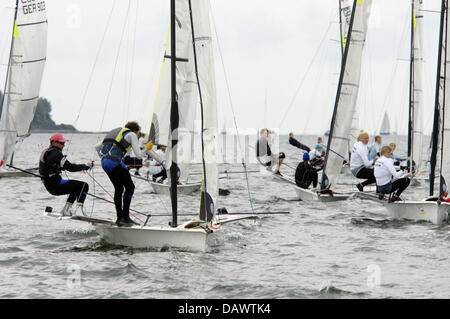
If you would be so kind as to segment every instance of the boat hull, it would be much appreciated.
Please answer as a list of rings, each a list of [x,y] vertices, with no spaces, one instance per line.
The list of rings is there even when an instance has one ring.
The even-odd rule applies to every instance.
[[[401,201],[399,202],[389,203],[385,205],[386,209],[390,212],[392,219],[403,219],[417,221],[426,221],[430,222],[434,224],[440,224],[448,219],[450,211],[450,204],[444,202],[439,204],[435,201]]]
[[[157,248],[170,247],[195,251],[205,251],[207,246],[207,239],[209,232],[202,228],[184,228],[185,225],[181,225],[175,228],[167,227],[143,226],[121,227],[109,225],[92,223],[96,230],[103,239],[109,243],[136,248]]]
[[[188,195],[199,190],[201,188],[201,184],[200,182],[198,183],[186,184],[177,186],[177,194],[182,195]],[[158,183],[154,182],[149,182],[155,192],[155,193],[165,195],[170,195],[170,186],[167,184]]]
[[[312,191],[308,189],[304,189],[297,186],[294,187],[297,195],[297,199],[303,201],[315,201],[328,202],[332,202],[346,200],[352,195],[346,195],[336,194],[333,196],[331,196],[327,194],[319,194],[316,192]]]

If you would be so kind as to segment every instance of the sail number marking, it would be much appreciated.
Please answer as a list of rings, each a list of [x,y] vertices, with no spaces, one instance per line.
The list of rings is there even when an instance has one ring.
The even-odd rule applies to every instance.
[[[31,14],[37,12],[45,11],[46,7],[45,8],[45,3],[44,1],[36,0],[21,0],[22,5],[23,9],[23,13],[24,15]]]

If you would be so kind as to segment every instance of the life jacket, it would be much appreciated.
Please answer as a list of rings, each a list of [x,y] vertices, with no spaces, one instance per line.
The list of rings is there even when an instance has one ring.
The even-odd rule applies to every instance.
[[[103,158],[107,158],[116,162],[120,162],[126,153],[131,149],[132,145],[125,140],[125,136],[131,132],[131,130],[127,128],[119,128],[114,129],[108,133],[105,137],[103,141],[103,146],[101,152]]]
[[[39,173],[44,180],[48,180],[50,178],[60,177],[59,176],[62,170],[61,164],[56,162],[52,163],[47,162],[47,157],[50,152],[54,151],[61,152],[58,148],[54,146],[50,146],[42,152],[40,157],[39,164]]]

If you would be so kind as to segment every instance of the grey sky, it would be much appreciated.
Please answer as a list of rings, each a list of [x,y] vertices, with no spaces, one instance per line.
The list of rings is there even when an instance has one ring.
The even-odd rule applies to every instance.
[[[340,58],[338,38],[338,0],[332,0],[238,0],[211,0],[212,12],[219,39],[238,124],[241,128],[273,127],[284,133],[291,131],[301,134],[323,134],[329,127],[336,91]],[[138,119],[146,130],[149,124],[155,98],[165,40],[169,22],[169,0],[131,0],[128,23],[125,31],[112,88],[103,123],[102,119],[119,43],[128,7],[128,0],[116,0],[116,5],[84,105],[76,125],[81,130],[107,130],[121,125],[127,120]],[[73,124],[79,113],[81,102],[106,24],[114,0],[46,0],[49,24],[47,62],[40,94],[53,103],[53,120]],[[409,63],[397,59],[407,59],[409,55],[409,30],[410,0],[373,0],[373,4],[362,67],[360,92],[358,105],[361,111],[360,126],[371,133],[378,131],[384,111],[388,110],[392,129],[406,134],[407,119]],[[434,101],[434,85],[439,14],[426,12],[424,26],[425,77],[424,81],[425,101],[424,121],[426,133],[431,130],[431,114]],[[232,127],[232,117],[222,64],[215,39],[219,126]],[[0,0],[0,57],[3,65],[7,59],[10,39],[13,0]],[[314,57],[314,62],[289,112],[287,107]],[[424,0],[425,9],[440,10],[440,0]],[[267,93],[267,120],[264,124],[264,106]],[[1,84],[4,77],[5,66],[0,68]],[[323,38],[319,53],[314,56]],[[133,73],[131,67],[134,58]]]

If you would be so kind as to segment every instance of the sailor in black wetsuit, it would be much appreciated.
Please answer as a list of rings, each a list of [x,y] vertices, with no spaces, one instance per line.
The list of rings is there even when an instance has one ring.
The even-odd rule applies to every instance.
[[[317,171],[321,169],[317,169],[313,167],[309,161],[309,154],[304,152],[303,157],[303,162],[299,163],[296,169],[295,176],[295,181],[297,185],[302,188],[307,189],[312,182],[314,188],[316,188],[318,183],[318,176]]]
[[[70,194],[65,205],[61,212],[61,216],[69,216],[76,215],[77,210],[81,210],[82,214],[86,215],[83,209],[83,204],[89,189],[89,187],[87,183],[76,180],[68,180],[62,179],[60,175],[61,171],[66,170],[70,172],[76,172],[90,169],[93,165],[77,164],[73,164],[68,161],[62,151],[67,140],[64,138],[62,134],[56,133],[50,137],[51,146],[42,152],[39,163],[39,173],[45,187],[50,194],[58,196],[59,195]],[[76,198],[77,204],[75,211],[72,213],[71,209]]]
[[[132,121],[127,123],[124,127],[119,127],[110,131],[105,137],[103,141],[99,142],[95,147],[101,159],[102,167],[111,181],[115,189],[114,200],[117,217],[116,224],[119,226],[132,226],[133,224],[140,225],[130,218],[130,207],[135,188],[128,169],[122,160],[127,153],[132,149],[137,159],[142,159],[145,154],[152,149],[152,142],[147,143],[144,150],[140,149],[137,135],[141,128],[137,122]]]
[[[289,134],[289,143],[294,146],[301,149],[306,151],[309,152],[312,150],[307,146],[301,143],[297,140],[294,138],[294,134],[292,132],[290,133]]]
[[[282,152],[279,153],[277,157],[272,153],[268,142],[268,138],[270,131],[266,128],[260,130],[260,137],[257,142],[255,147],[256,151],[256,157],[259,162],[264,166],[270,167],[274,167],[275,174],[281,175],[279,171],[281,165],[286,155]]]

